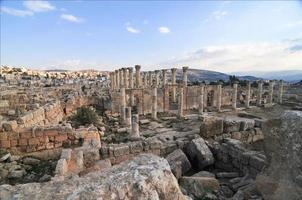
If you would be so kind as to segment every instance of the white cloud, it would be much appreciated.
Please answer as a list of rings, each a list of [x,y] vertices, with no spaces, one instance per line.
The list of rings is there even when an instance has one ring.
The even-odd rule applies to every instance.
[[[225,17],[228,13],[227,11],[223,11],[217,10],[219,11],[214,11],[212,14],[213,17],[217,20],[219,20]]]
[[[219,10],[212,12],[210,16],[204,20],[202,21],[205,23],[207,23],[211,21],[215,20],[219,21],[217,20],[222,20],[224,17],[228,15],[228,12],[226,11]]]
[[[161,26],[163,27],[159,27],[158,30],[159,32],[163,34],[167,34],[170,33],[170,29],[167,27]]]
[[[161,64],[182,66],[187,65],[192,68],[212,70],[225,72],[244,71],[268,71],[273,70],[296,69],[301,69],[302,63],[302,40],[289,40],[277,43],[264,43],[248,44],[232,45],[210,46],[204,47],[199,50],[179,56],[161,63]]]
[[[62,14],[61,17],[63,19],[70,22],[76,23],[80,23],[84,21],[83,19],[70,14]]]
[[[56,6],[51,5],[48,1],[35,0],[33,1],[24,1],[23,4],[26,8],[34,12],[45,12],[57,9],[54,7]]]
[[[137,29],[132,26],[131,26],[130,22],[126,22],[125,24],[126,28],[127,31],[131,33],[138,34],[140,33],[140,30]]]
[[[1,12],[11,15],[17,16],[20,17],[32,16],[33,14],[33,12],[26,10],[20,10],[16,9],[3,6],[2,8],[1,6]]]

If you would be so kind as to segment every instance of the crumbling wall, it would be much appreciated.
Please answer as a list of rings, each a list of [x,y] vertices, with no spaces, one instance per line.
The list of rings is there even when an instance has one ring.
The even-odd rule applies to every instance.
[[[87,128],[73,129],[69,126],[58,125],[58,126],[49,127],[45,128],[41,127],[27,128],[17,132],[0,132],[0,148],[6,149],[14,153],[33,152],[49,149],[52,149],[61,147],[64,145],[69,146],[79,144],[79,142],[90,143],[95,140],[96,141],[100,141],[100,135],[97,129],[93,128]]]

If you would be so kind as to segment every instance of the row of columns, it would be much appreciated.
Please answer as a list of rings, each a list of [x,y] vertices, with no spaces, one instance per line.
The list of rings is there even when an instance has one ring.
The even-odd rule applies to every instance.
[[[133,73],[133,68],[121,68],[110,73],[111,87],[111,89],[120,89],[121,87],[130,88],[134,88]],[[141,77],[141,66],[136,64],[135,69],[135,88],[140,88],[143,86],[145,87],[152,86],[158,87],[160,84],[160,70],[145,72],[144,72]],[[171,83],[173,87],[172,96],[173,102],[176,102],[176,73],[177,69],[172,67],[171,71],[172,77],[172,83]],[[187,77],[188,67],[183,67],[182,82],[183,87],[187,87],[188,78]],[[163,69],[162,71],[161,69],[162,81],[162,86],[164,87],[167,83],[167,69]],[[142,85],[142,80],[144,84],[145,85]]]

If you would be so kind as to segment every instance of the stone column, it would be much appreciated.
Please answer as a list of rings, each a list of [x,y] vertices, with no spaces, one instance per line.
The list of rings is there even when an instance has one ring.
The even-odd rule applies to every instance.
[[[199,102],[199,107],[198,108],[199,114],[203,114],[204,106],[204,86],[201,86],[200,91],[201,89],[200,93],[198,101],[199,101],[198,104]]]
[[[166,84],[163,88],[164,92],[163,90],[163,96],[164,94],[163,98],[163,102],[164,112],[169,112],[169,108],[170,110],[169,105],[169,86],[167,85]]]
[[[176,73],[177,69],[176,68],[172,68],[171,70],[172,76],[172,102],[174,102],[175,104],[176,100]]]
[[[149,86],[152,86],[153,84],[153,82],[152,71],[150,71],[148,72],[149,78]]]
[[[114,83],[113,72],[110,72],[110,84],[112,91],[114,88]]]
[[[134,86],[133,85],[133,69],[131,66],[129,69],[128,67],[129,75],[129,88],[131,88],[131,90]]]
[[[273,104],[273,93],[274,85],[274,81],[271,81],[269,84],[269,103],[272,104]]]
[[[146,72],[144,72],[144,87],[147,88],[148,86],[148,73]]]
[[[152,90],[152,117],[155,121],[157,118],[157,87],[153,87]]]
[[[123,68],[124,82],[124,87],[127,88],[128,88],[128,75],[127,68]]]
[[[160,71],[159,70],[155,70],[155,87],[158,87],[159,83],[159,73]]]
[[[237,108],[237,93],[238,85],[239,84],[235,83],[234,82],[233,87],[232,102],[232,107],[235,111]]]
[[[249,108],[250,106],[250,101],[251,87],[251,83],[252,82],[248,81],[247,86],[246,97],[246,101],[245,102],[246,108]]]
[[[120,102],[121,100],[120,105],[120,115],[123,123],[125,123],[126,119],[125,106],[126,108],[126,94],[125,89],[123,86],[120,90]]]
[[[123,69],[119,69],[120,73],[120,87],[124,87],[125,85],[124,84],[124,80]]]
[[[130,137],[132,139],[136,139],[140,138],[139,127],[139,115],[137,114],[133,114],[132,117],[132,122],[131,120],[132,127]]]
[[[127,127],[131,127],[131,115],[132,117],[131,112],[131,107],[126,107],[125,109],[126,121],[126,125]]]
[[[164,88],[166,84],[166,77],[167,79],[166,75],[167,77],[166,73],[167,71],[168,70],[164,69],[162,71],[163,81],[162,82],[163,88]]]
[[[139,65],[135,65],[136,73],[136,88],[139,88],[141,85],[141,77],[140,72],[141,66]]]
[[[179,87],[179,95],[178,110],[178,114],[179,118],[181,118],[185,115],[183,115],[184,99],[184,89],[182,85],[180,86]]]
[[[257,105],[260,106],[261,106],[262,102],[261,104],[262,100],[262,92],[263,90],[262,86],[263,88],[263,83],[264,82],[260,81],[258,83],[258,90]]]
[[[279,103],[282,104],[283,90],[283,83],[282,79],[279,83]]]
[[[129,96],[130,103],[129,101],[130,106],[134,106],[134,94],[133,90],[130,90],[130,98]]]
[[[182,77],[183,81],[183,86],[186,87],[187,87],[187,75],[188,67],[186,66],[184,67],[183,68],[183,79]]]
[[[217,86],[217,109],[219,113],[221,111],[222,97],[222,86],[220,82]]]
[[[120,75],[119,77],[120,73],[119,75],[119,70],[115,70],[116,76],[116,84],[117,82],[116,86],[117,84],[117,89],[121,88],[120,87]]]

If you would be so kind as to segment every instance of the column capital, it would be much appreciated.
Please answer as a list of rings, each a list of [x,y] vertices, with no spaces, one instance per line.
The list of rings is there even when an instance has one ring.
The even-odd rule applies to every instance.
[[[175,72],[176,72],[177,68],[171,68],[172,73]]]
[[[139,65],[135,65],[135,69],[138,70],[142,69],[141,68],[141,66]]]
[[[133,68],[131,67],[126,68],[130,71],[128,72],[133,72]]]
[[[187,66],[185,66],[182,68],[184,72],[185,71],[186,71],[190,68]]]

